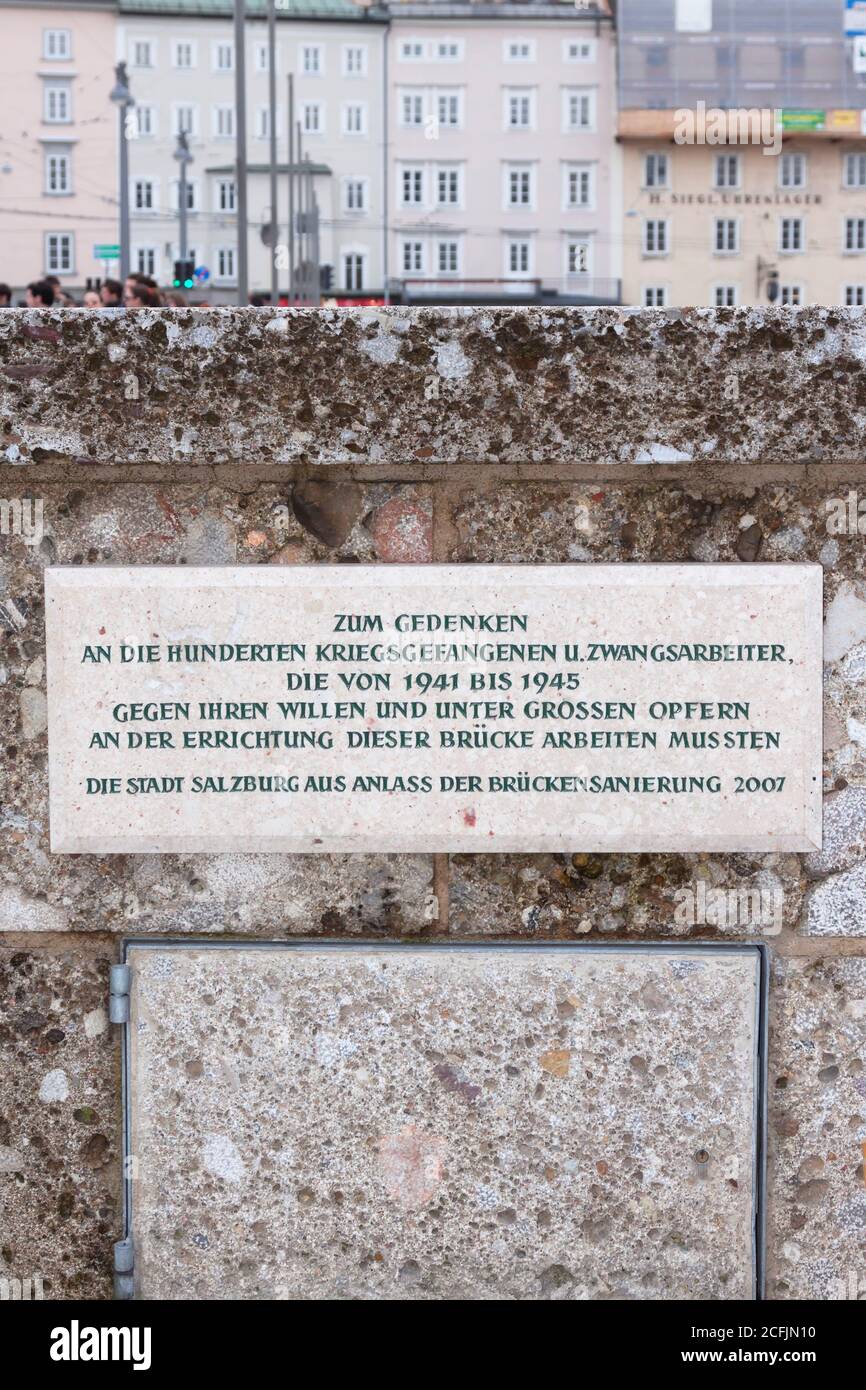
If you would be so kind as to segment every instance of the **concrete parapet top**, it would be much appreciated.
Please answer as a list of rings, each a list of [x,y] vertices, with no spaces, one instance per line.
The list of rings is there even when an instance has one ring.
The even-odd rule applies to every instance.
[[[284,310],[223,308],[125,311],[0,310],[0,459],[3,463],[261,465],[509,463],[514,464],[790,463],[854,461],[866,452],[866,310],[834,308],[646,311],[623,309],[362,309]]]

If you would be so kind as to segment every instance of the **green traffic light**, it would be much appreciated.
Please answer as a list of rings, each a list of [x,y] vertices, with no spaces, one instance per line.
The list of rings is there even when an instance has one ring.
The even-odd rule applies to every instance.
[[[192,279],[188,279],[184,281],[184,287],[188,289],[192,288],[194,283]]]

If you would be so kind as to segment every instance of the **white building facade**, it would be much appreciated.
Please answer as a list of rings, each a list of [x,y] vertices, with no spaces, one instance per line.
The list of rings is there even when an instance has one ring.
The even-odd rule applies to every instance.
[[[563,297],[581,302],[619,302],[621,271],[621,179],[618,147],[614,140],[616,101],[616,51],[613,21],[605,6],[578,7],[571,3],[442,3],[431,1],[390,6],[388,95],[390,159],[390,271],[392,296],[405,302],[497,302],[543,302]]]
[[[190,4],[180,0],[121,0],[117,36],[118,58],[126,60],[133,102],[130,124],[131,267],[170,285],[173,264],[179,257],[179,179],[174,153],[180,129],[186,131],[193,162],[188,169],[188,254],[209,275],[202,288],[210,302],[235,302],[237,278],[237,192],[235,176],[235,46],[230,0]],[[382,292],[385,275],[385,170],[384,83],[386,28],[384,19],[345,0],[314,0],[289,12],[278,6],[276,40],[278,193],[276,215],[280,291],[288,290],[288,74],[294,74],[295,119],[302,127],[302,147],[313,164],[315,192],[320,211],[320,264],[331,267],[330,291],[350,297]],[[250,292],[270,290],[269,81],[265,5],[249,2],[245,47],[248,180],[248,247]]]

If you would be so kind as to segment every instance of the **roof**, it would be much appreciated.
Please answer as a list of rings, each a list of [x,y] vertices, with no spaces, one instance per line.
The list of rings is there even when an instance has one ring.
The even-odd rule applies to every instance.
[[[231,16],[234,11],[233,0],[118,0],[118,10],[122,13]],[[278,0],[275,18],[310,18],[356,20],[367,19],[369,11],[352,0]],[[249,18],[265,17],[267,13],[267,0],[246,0],[246,11]]]

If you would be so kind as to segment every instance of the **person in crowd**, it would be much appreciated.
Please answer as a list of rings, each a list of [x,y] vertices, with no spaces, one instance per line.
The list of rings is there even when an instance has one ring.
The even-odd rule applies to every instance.
[[[93,289],[85,291],[83,299],[83,307],[90,309],[101,308],[101,301],[100,294]]]
[[[162,297],[158,289],[137,281],[132,281],[131,286],[125,290],[124,302],[127,309],[139,309],[153,307],[160,307],[162,303]]]
[[[0,308],[12,307],[12,292],[10,287],[4,283],[0,283]]]
[[[164,302],[166,306],[175,307],[188,307],[188,302],[185,296],[179,291],[174,290],[163,293]]]
[[[48,275],[44,277],[46,283],[50,284],[54,292],[54,303],[55,307],[76,307],[75,302],[69,294],[64,290],[58,277],[54,275]]]
[[[158,290],[158,285],[155,279],[143,273],[134,272],[127,276],[124,286],[124,296],[137,285],[142,285],[148,288]]]
[[[27,286],[25,298],[27,307],[52,307],[55,298],[53,286],[46,280],[36,280]]]
[[[100,286],[99,296],[102,307],[123,307],[124,287],[120,281],[108,278]]]

